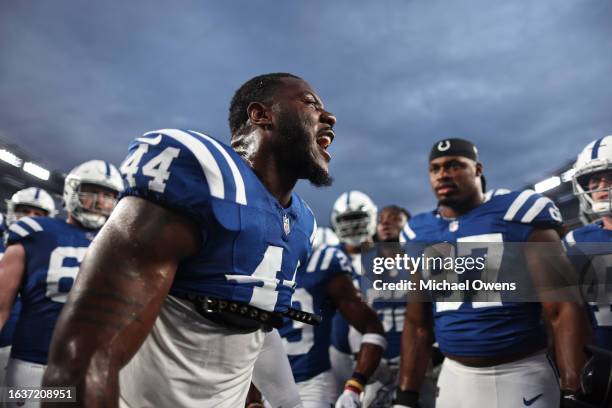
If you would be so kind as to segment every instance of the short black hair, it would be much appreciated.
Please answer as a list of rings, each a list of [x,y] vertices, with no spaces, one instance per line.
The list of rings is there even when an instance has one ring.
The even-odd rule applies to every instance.
[[[406,217],[407,221],[411,219],[411,215],[409,211],[406,209],[397,205],[388,205],[381,209],[380,213],[381,213],[386,210],[395,211],[393,212],[403,213]]]
[[[251,132],[247,127],[248,121],[247,109],[249,104],[253,102],[259,102],[264,103],[268,101],[276,89],[281,83],[282,78],[289,78],[302,79],[299,77],[289,73],[270,73],[253,77],[247,81],[237,90],[232,98],[229,109],[229,125],[232,137]]]

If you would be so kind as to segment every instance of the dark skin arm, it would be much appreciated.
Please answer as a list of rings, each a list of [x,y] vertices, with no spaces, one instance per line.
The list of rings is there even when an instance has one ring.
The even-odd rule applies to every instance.
[[[433,319],[431,302],[409,302],[406,307],[404,324],[401,341],[401,351],[400,366],[399,389],[418,392],[424,379],[431,357],[433,338]]]
[[[548,295],[541,301],[545,318],[549,323],[552,332],[556,363],[560,372],[561,389],[575,391],[579,388],[581,372],[587,357],[583,351],[585,346],[591,337],[591,330],[583,303],[580,300],[580,295],[576,287],[566,287],[555,296],[560,300],[575,299],[575,301],[556,301]],[[528,241],[534,243],[541,242],[558,244],[558,250],[554,250],[553,246],[544,251],[537,245],[529,246],[525,251],[527,262],[534,280],[539,287],[550,285],[550,277],[556,280],[562,271],[570,271],[572,267],[562,249],[558,232],[552,229],[536,229],[530,235]],[[542,280],[542,275],[548,282]]]
[[[136,197],[127,197],[120,201],[107,223],[91,245],[83,262],[77,279],[57,323],[51,345],[48,365],[43,378],[43,387],[62,386],[77,387],[76,395],[79,406],[96,407],[118,407],[118,372],[137,351],[150,331],[171,286],[179,261],[197,250],[200,239],[197,227],[187,219],[161,207]],[[45,403],[43,407],[63,406],[58,403]]]
[[[330,281],[327,286],[327,292],[338,310],[351,326],[355,327],[360,333],[374,333],[384,336],[384,331],[382,325],[373,309],[362,300],[348,274],[339,274]],[[377,368],[383,353],[383,349],[375,344],[363,343],[358,354],[355,372],[359,373],[369,378]]]

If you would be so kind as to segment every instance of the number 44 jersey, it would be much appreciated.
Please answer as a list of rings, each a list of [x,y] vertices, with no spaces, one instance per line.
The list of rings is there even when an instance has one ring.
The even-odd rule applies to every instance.
[[[268,191],[245,161],[231,148],[202,133],[171,128],[147,133],[131,144],[128,156],[120,168],[128,187],[121,195],[141,197],[187,217],[197,224],[201,232],[202,244],[197,253],[183,261],[178,268],[169,294],[184,297],[190,294],[210,296],[251,305],[267,311],[283,312],[288,309],[294,289],[297,268],[307,262],[316,225],[312,212],[297,194],[293,193],[289,208],[283,208]]]
[[[15,328],[11,357],[39,364],[47,364],[48,351],[54,327],[72,286],[87,249],[96,233],[70,224],[64,220],[45,217],[25,217],[9,226],[7,239],[7,247],[18,243],[24,247],[26,266],[19,292],[22,304],[22,309]]]
[[[536,228],[557,228],[561,226],[561,215],[551,200],[531,190],[488,194],[484,203],[461,216],[453,219],[445,219],[436,211],[418,215],[411,219],[404,229],[403,238],[408,241],[432,244],[444,242],[453,243],[482,243],[482,249],[477,249],[474,244],[469,246],[487,257],[486,270],[489,281],[495,281],[498,271],[504,271],[509,264],[527,266],[524,260],[502,249],[504,242],[526,242],[531,232]],[[541,319],[541,305],[537,303],[502,303],[501,293],[499,301],[476,301],[473,297],[471,302],[434,302],[433,308],[436,339],[443,353],[458,356],[480,357],[519,353],[546,347],[546,332]],[[495,244],[495,251],[487,250]]]

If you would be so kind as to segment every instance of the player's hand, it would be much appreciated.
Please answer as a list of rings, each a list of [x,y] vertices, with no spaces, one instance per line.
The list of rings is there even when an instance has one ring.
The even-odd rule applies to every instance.
[[[335,405],[335,408],[361,408],[361,404],[359,396],[356,392],[348,389],[345,389],[338,399]]]

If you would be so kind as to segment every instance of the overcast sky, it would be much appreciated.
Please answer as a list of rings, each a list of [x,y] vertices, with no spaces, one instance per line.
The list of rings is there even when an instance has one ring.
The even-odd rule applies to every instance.
[[[464,137],[477,143],[490,187],[518,188],[547,176],[570,159],[587,143],[612,132],[612,2],[606,0],[472,1],[301,1],[295,0],[207,1],[116,1],[92,2],[77,0],[38,1],[3,0],[0,4],[0,140],[17,145],[49,168],[65,172],[81,161],[99,157],[120,164],[130,140],[148,130],[170,127],[198,129],[228,142],[227,109],[232,93],[245,80],[260,73],[284,71],[296,73],[311,83],[338,120],[331,168],[336,181],[331,188],[317,190],[301,182],[298,190],[313,207],[321,224],[326,224],[332,202],[342,192],[354,188],[368,193],[380,207],[395,202],[417,213],[435,205],[427,180],[426,163],[431,143],[446,137]]]

